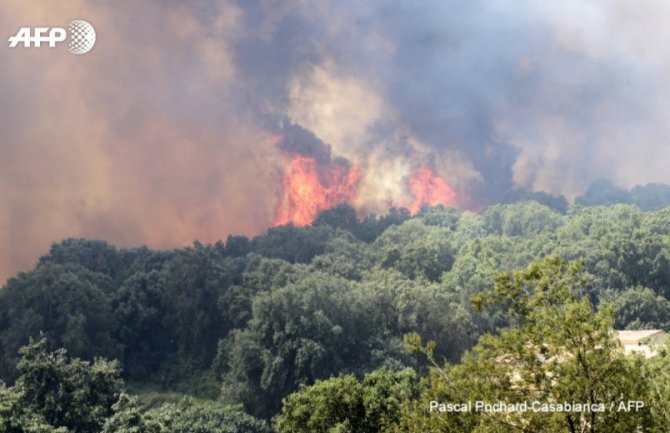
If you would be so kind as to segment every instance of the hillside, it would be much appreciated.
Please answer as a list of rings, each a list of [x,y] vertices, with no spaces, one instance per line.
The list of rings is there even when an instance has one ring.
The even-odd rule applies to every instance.
[[[354,210],[344,204],[321,214],[310,227],[278,226],[255,238],[231,236],[225,242],[157,252],[147,248],[119,249],[103,241],[68,239],[53,245],[33,270],[12,277],[0,292],[0,377],[9,385],[26,373],[17,369],[20,348],[33,339],[45,338],[43,352],[65,348],[69,357],[91,360],[97,357],[118,360],[121,377],[141,393],[182,393],[203,399],[177,404],[196,405],[196,413],[210,398],[229,405],[241,404],[248,414],[268,421],[282,411],[282,398],[318,380],[351,373],[352,385],[376,371],[427,373],[430,361],[407,351],[402,339],[410,334],[435,343],[434,360],[455,363],[484,335],[517,323],[502,304],[476,310],[472,305],[473,295],[492,293],[499,273],[524,268],[548,256],[582,263],[581,296],[593,305],[612,305],[613,327],[635,329],[655,328],[670,329],[670,208],[646,212],[630,204],[588,207],[576,205],[559,212],[532,200],[492,206],[479,214],[440,207],[425,208],[413,218],[405,209],[393,209],[386,215],[357,219]],[[161,395],[155,403],[142,398],[143,405],[165,409]],[[245,416],[238,406],[234,416]]]

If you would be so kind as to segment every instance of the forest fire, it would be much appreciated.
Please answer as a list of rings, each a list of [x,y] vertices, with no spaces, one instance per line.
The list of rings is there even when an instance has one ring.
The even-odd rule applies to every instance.
[[[456,195],[454,189],[441,177],[428,167],[422,166],[414,171],[409,181],[409,186],[413,197],[413,201],[409,208],[410,212],[414,215],[418,213],[422,207],[428,205],[447,204],[453,204]]]
[[[455,205],[456,194],[454,189],[435,171],[427,165],[408,160],[407,165],[393,168],[378,165],[371,167],[371,161],[359,160],[365,155],[359,155],[355,162],[339,157],[333,158],[331,147],[305,128],[288,122],[281,124],[281,130],[272,134],[272,143],[277,146],[287,159],[287,166],[284,172],[274,218],[274,226],[292,223],[297,226],[303,226],[311,224],[320,212],[344,203],[354,206],[358,212],[365,214],[370,212],[385,213],[384,206],[407,207],[411,214],[417,214],[423,206],[444,205]],[[372,170],[361,173],[361,166]],[[381,167],[392,172],[380,172]]]
[[[279,225],[292,223],[298,226],[303,226],[311,223],[320,211],[330,208],[338,204],[351,202],[355,196],[359,172],[357,166],[348,166],[336,164],[330,164],[324,167],[318,165],[315,159],[302,156],[296,156],[291,160],[290,167],[284,178],[282,195],[276,213],[274,224]]]
[[[357,197],[360,174],[358,167],[332,163],[321,165],[313,158],[302,156],[295,156],[291,161],[288,170],[283,179],[281,196],[274,219],[274,225],[281,225],[292,223],[297,226],[310,225],[320,212],[342,203],[353,203]],[[425,205],[453,204],[456,194],[453,188],[441,177],[428,167],[422,166],[413,171],[407,182],[408,189],[411,194],[408,207],[411,214],[417,214]]]

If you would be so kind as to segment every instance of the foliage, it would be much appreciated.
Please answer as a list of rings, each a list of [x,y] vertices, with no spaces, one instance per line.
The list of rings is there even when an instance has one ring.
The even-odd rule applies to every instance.
[[[4,433],[67,433],[66,427],[55,428],[47,423],[45,419],[40,415],[29,411],[22,407],[19,395],[13,389],[5,387],[4,383],[0,382],[0,430]]]
[[[595,181],[591,184],[583,195],[576,198],[575,203],[581,205],[588,206],[609,205],[617,203],[631,203],[631,199],[629,191],[619,188],[610,181],[605,179],[600,179]]]
[[[670,340],[666,340],[665,346],[659,352],[657,356],[652,358],[646,363],[640,366],[644,369],[644,373],[653,383],[649,390],[649,394],[647,398],[647,403],[654,422],[649,431],[653,433],[659,433],[667,431],[667,426],[670,425]]]
[[[476,297],[477,305],[503,304],[514,326],[504,329],[497,335],[483,336],[473,350],[457,365],[440,368],[436,363],[421,399],[406,404],[400,422],[388,431],[401,432],[493,432],[512,431],[557,433],[563,431],[570,433],[603,431],[616,432],[646,431],[654,425],[649,407],[636,412],[617,411],[616,407],[621,401],[644,400],[652,388],[650,377],[644,374],[643,358],[625,358],[617,341],[613,338],[611,309],[605,306],[597,311],[584,295],[585,278],[582,263],[566,263],[555,256],[533,264],[525,270],[498,275],[494,290]],[[456,403],[472,401],[520,403],[536,401],[542,404],[570,402],[604,405],[604,412],[472,412],[441,414],[426,412],[431,400]],[[423,347],[416,336],[408,340],[410,347],[432,357],[434,344]]]
[[[56,432],[99,433],[106,420],[112,413],[112,407],[118,398],[123,388],[118,363],[97,359],[92,364],[82,360],[68,358],[64,349],[48,352],[46,339],[32,341],[20,350],[21,358],[17,365],[20,375],[13,388],[0,387],[0,423],[10,432]]]
[[[244,412],[240,407],[223,405],[216,402],[197,402],[192,399],[185,399],[178,403],[167,404],[151,410],[145,416],[146,422],[150,429],[146,432],[169,433],[270,433],[270,429],[264,422],[254,418]],[[121,430],[117,433],[128,431]]]
[[[308,384],[336,373],[368,368],[382,362],[386,357],[383,353],[384,348],[378,338],[377,327],[373,318],[367,311],[363,294],[355,290],[350,281],[320,272],[305,273],[297,282],[256,297],[252,308],[253,314],[247,329],[234,331],[226,342],[220,346],[219,363],[225,366],[223,394],[231,401],[242,401],[248,410],[260,416],[267,416],[277,410],[281,398],[296,389],[301,384]]]
[[[142,413],[137,403],[136,398],[130,397],[125,393],[120,395],[119,399],[113,406],[113,415],[108,418],[105,423],[103,428],[102,433],[161,433],[161,428],[159,423],[148,421]]]
[[[31,337],[38,338],[41,332],[48,338],[51,350],[62,346],[75,356],[91,360],[95,356],[116,357],[120,349],[112,337],[110,331],[114,323],[111,309],[107,299],[107,293],[110,289],[111,282],[107,276],[92,272],[78,265],[45,263],[32,272],[21,274],[16,278],[10,280],[0,293],[0,346],[2,353],[0,360],[1,371],[6,379],[14,379],[17,373],[14,367],[17,360],[18,349],[29,341]]]
[[[220,391],[224,404],[241,404],[256,416],[268,419],[280,413],[282,398],[339,377],[353,377],[361,390],[367,374],[382,367],[391,372],[413,367],[430,386],[424,395],[447,393],[439,387],[440,372],[430,372],[427,357],[413,357],[402,350],[402,336],[413,332],[436,342],[432,355],[453,380],[475,378],[488,367],[482,356],[498,356],[503,346],[493,346],[487,334],[506,336],[528,324],[530,311],[542,306],[526,304],[527,312],[508,310],[516,302],[530,302],[537,281],[530,278],[513,293],[520,280],[509,273],[507,284],[497,276],[550,256],[581,261],[579,303],[570,314],[588,320],[587,301],[593,314],[612,310],[615,328],[670,330],[670,210],[667,206],[668,186],[650,185],[626,191],[605,183],[597,183],[570,208],[562,198],[520,191],[478,213],[437,206],[424,208],[413,218],[406,209],[392,209],[385,215],[367,215],[360,220],[351,206],[343,205],[321,213],[312,225],[274,227],[258,237],[231,236],[210,246],[196,242],[188,248],[155,252],[147,248],[120,249],[101,241],[70,239],[54,244],[34,269],[11,278],[0,290],[0,377],[9,385],[2,388],[2,422],[16,431],[50,431],[52,419],[33,408],[23,408],[19,402],[19,348],[44,335],[47,354],[62,348],[78,360],[74,365],[99,365],[96,356],[119,360],[125,378],[157,393],[173,391],[212,398]],[[145,407],[126,399],[106,401],[104,407],[118,407],[111,416],[83,418],[112,420],[107,428],[118,430],[140,415],[150,429]],[[393,413],[408,420],[421,400],[414,399]],[[502,301],[480,310],[473,308],[470,299],[490,300],[493,292]],[[480,425],[478,419],[462,418],[461,432]],[[662,367],[634,364],[648,376]],[[569,272],[559,266],[555,272],[568,282]],[[634,367],[620,364],[618,372]]]
[[[614,306],[615,327],[618,329],[670,329],[670,301],[664,297],[656,294],[650,289],[637,286],[621,292],[615,292],[611,291],[603,293],[602,297]]]
[[[443,273],[449,270],[454,262],[453,251],[448,237],[449,229],[433,226],[427,226],[419,220],[413,220],[388,229],[376,239],[369,250],[369,256],[371,261],[384,267],[397,269],[409,278],[424,278],[431,281],[437,281]]]
[[[503,204],[520,202],[525,201],[533,201],[542,204],[559,213],[565,214],[569,207],[568,202],[564,196],[555,196],[542,191],[531,192],[520,189],[516,189],[507,194],[502,201]]]
[[[312,386],[304,387],[284,400],[281,415],[277,418],[276,426],[279,433],[378,433],[387,425],[397,422],[396,414],[401,403],[418,396],[418,380],[415,372],[411,369],[395,372],[383,369],[367,374],[361,382],[351,375],[335,377],[324,381],[318,381]]]

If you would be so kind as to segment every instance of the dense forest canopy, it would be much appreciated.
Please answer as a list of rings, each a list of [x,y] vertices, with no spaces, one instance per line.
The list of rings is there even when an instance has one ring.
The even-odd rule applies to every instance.
[[[475,308],[472,299],[488,299],[495,293],[513,298],[499,275],[532,265],[553,275],[563,275],[571,262],[579,266],[579,298],[565,292],[557,303],[571,306],[607,340],[607,329],[670,329],[670,213],[668,188],[658,184],[622,191],[603,181],[595,184],[572,207],[563,199],[541,194],[518,194],[477,214],[439,206],[425,208],[414,217],[405,208],[361,219],[345,204],[321,213],[309,227],[278,226],[253,239],[230,235],[225,242],[164,251],[141,248],[119,249],[103,241],[67,239],[53,245],[32,270],[12,277],[0,291],[0,425],[8,432],[101,432],[264,432],[273,429],[282,432],[387,432],[434,431],[497,431],[480,419],[462,419],[455,424],[424,420],[419,405],[432,395],[449,395],[435,366],[446,369],[466,390],[473,373],[495,367],[486,364],[529,334],[509,310],[509,302],[485,302],[487,308]],[[611,368],[624,378],[661,368],[654,364],[636,367],[614,360]],[[556,317],[557,326],[576,326],[574,318]],[[428,352],[418,340],[408,346],[407,335],[432,343]],[[532,287],[535,273],[516,275]],[[639,378],[637,393],[643,395],[646,378]],[[205,419],[215,420],[210,427],[193,427]],[[536,342],[547,336],[534,327]],[[329,420],[305,418],[307,411]],[[76,391],[82,387],[93,390],[85,395]],[[499,399],[511,396],[491,390]],[[626,420],[626,429],[638,421]]]

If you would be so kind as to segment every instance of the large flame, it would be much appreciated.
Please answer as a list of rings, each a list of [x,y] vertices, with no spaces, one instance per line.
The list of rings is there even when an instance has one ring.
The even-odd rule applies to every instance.
[[[413,196],[413,200],[409,209],[412,214],[417,214],[423,206],[432,205],[430,206],[441,204],[448,205],[453,204],[456,196],[454,189],[441,177],[428,167],[422,166],[415,170],[409,180],[409,186]]]
[[[417,214],[423,206],[446,205],[455,205],[456,192],[447,182],[427,164],[418,163],[418,160],[425,159],[422,154],[412,155],[405,165],[395,166],[373,164],[362,155],[363,160],[358,160],[355,164],[343,158],[333,158],[330,147],[309,131],[297,125],[281,125],[282,134],[274,133],[271,140],[289,160],[280,186],[281,190],[275,212],[274,225],[283,225],[291,223],[297,226],[303,226],[311,224],[320,212],[343,203],[351,204],[362,214],[373,212],[383,213],[384,200],[389,206],[406,206],[412,214]],[[361,175],[358,164],[371,170]],[[408,176],[405,170],[409,167],[415,167]]]
[[[319,212],[342,203],[350,203],[355,197],[357,183],[359,176],[359,169],[355,166],[350,167],[336,164],[329,164],[324,167],[320,167],[315,159],[302,156],[296,156],[291,161],[289,169],[283,180],[283,190],[276,214],[274,224],[279,225],[291,223],[298,226],[311,224]]]

